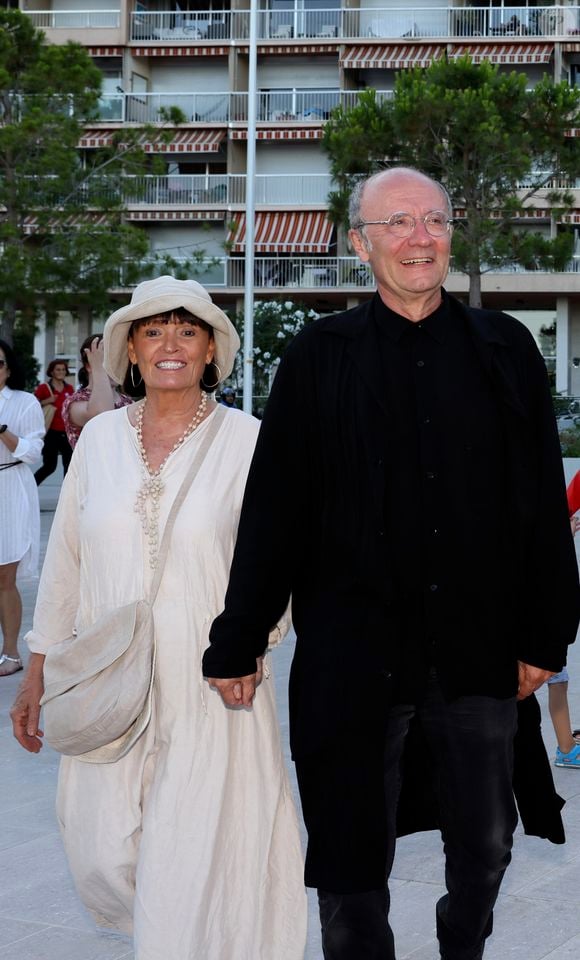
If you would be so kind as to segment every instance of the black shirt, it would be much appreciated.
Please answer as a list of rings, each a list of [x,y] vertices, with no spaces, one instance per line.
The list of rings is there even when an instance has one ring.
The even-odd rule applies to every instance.
[[[398,639],[395,669],[395,699],[408,701],[417,698],[429,667],[436,666],[445,688],[445,664],[466,643],[485,641],[486,631],[509,630],[509,599],[504,588],[507,559],[506,540],[508,534],[503,495],[506,471],[502,418],[492,385],[479,361],[464,321],[445,296],[439,308],[420,322],[412,322],[387,308],[377,295],[374,301],[374,313],[388,410],[385,521],[387,559],[394,587],[393,626]]]

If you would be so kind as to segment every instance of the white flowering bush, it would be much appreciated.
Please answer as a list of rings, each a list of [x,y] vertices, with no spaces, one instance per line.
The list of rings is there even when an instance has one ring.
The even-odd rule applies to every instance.
[[[254,395],[260,402],[259,407],[267,397],[281,356],[289,342],[302,328],[307,323],[318,318],[319,314],[304,304],[291,301],[272,301],[256,301],[254,311],[254,336],[253,340],[254,364]],[[243,381],[243,349],[238,354],[231,380],[236,389],[241,392]],[[242,312],[231,317],[243,342],[244,317]]]

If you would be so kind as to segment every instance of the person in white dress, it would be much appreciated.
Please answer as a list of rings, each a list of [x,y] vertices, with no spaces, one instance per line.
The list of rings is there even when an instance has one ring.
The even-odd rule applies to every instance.
[[[246,477],[260,424],[239,410],[228,411],[177,516],[159,591],[153,607],[157,652],[153,715],[148,728],[125,757],[112,763],[88,763],[67,756],[61,761],[56,811],[79,895],[99,925],[133,934],[136,960],[303,960],[306,931],[306,903],[298,822],[282,755],[270,669],[266,660],[252,710],[225,710],[217,693],[202,679],[201,660],[213,617],[222,609]],[[84,427],[63,486],[48,546],[29,643],[30,663],[12,711],[15,736],[26,749],[37,753],[42,743],[39,715],[44,655],[51,645],[97,619],[101,613],[145,596],[157,560],[157,547],[173,500],[217,408],[211,393],[231,371],[239,339],[231,323],[198,283],[165,277],[139,284],[129,305],[116,311],[105,324],[105,365],[117,383],[125,378],[129,356],[136,384],[143,377],[145,400],[98,416]]]
[[[40,459],[45,431],[44,418],[40,404],[33,395],[24,391],[24,376],[13,350],[7,342],[0,340],[0,625],[2,633],[2,651],[0,655],[0,677],[11,675],[23,669],[17,646],[22,616],[22,604],[16,578],[36,576],[38,564],[40,535],[40,515],[38,491],[29,465]]]

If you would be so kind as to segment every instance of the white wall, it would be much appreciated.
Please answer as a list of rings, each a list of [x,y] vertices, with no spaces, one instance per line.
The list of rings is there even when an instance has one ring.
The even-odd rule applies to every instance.
[[[318,88],[323,87],[335,89],[339,87],[339,72],[337,60],[325,62],[312,58],[267,57],[260,60],[257,71],[257,83],[258,89],[274,89],[299,87]]]
[[[148,231],[152,250],[157,253],[164,252],[177,259],[191,257],[197,250],[202,249],[207,257],[224,257],[225,253],[223,245],[227,235],[222,221],[209,223],[206,227],[200,223],[174,223],[170,225],[154,225]]]
[[[258,142],[256,146],[256,173],[261,174],[325,174],[329,172],[329,160],[326,154],[321,149],[320,140],[311,142],[301,143],[290,142],[286,143],[280,142],[270,143]]]
[[[219,61],[223,58],[211,58],[194,57],[190,58],[161,58],[150,64],[150,92],[175,92],[218,93],[228,91],[229,87],[227,64]]]

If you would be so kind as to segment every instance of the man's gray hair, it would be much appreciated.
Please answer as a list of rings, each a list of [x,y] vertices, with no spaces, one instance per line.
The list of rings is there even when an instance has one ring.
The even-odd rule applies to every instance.
[[[359,229],[358,225],[361,223],[361,212],[360,212],[364,190],[368,184],[389,174],[397,172],[416,174],[438,187],[443,196],[449,217],[453,210],[451,199],[447,190],[440,182],[432,178],[420,170],[410,167],[393,167],[377,172],[369,177],[357,180],[352,190],[349,200],[349,225],[351,229]]]

